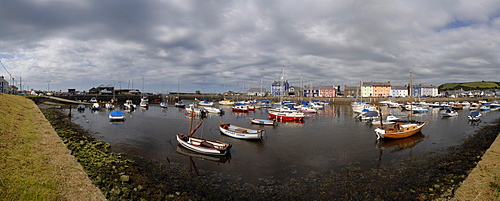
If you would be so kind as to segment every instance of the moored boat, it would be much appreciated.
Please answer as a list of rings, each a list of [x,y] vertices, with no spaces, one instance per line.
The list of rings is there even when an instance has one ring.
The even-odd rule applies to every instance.
[[[200,122],[195,128],[191,130],[191,126],[190,127],[190,134],[188,135],[183,134],[179,133],[176,134],[176,138],[179,144],[185,148],[199,153],[210,155],[218,155],[222,156],[228,154],[232,145],[230,144],[218,141],[208,140],[192,136],[199,127],[201,126],[202,122]],[[191,117],[191,123],[192,125],[193,117]]]
[[[445,117],[449,117],[458,116],[458,112],[454,110],[450,109],[447,109],[446,111],[441,114]]]
[[[469,114],[468,119],[470,121],[480,121],[481,113],[477,111],[473,111]]]
[[[251,123],[262,125],[271,125],[276,126],[277,124],[276,120],[272,119],[264,119],[250,118]]]
[[[261,139],[264,134],[265,134],[265,130],[263,129],[252,129],[234,125],[229,123],[219,122],[219,128],[221,132],[222,133],[228,136],[240,139]]]
[[[109,115],[110,122],[111,121],[124,121],[125,119],[125,117],[122,111],[111,111]]]

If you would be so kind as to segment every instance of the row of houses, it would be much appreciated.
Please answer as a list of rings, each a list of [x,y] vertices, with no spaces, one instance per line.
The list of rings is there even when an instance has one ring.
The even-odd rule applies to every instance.
[[[392,86],[390,82],[363,82],[358,86],[345,86],[342,91],[340,86],[303,86],[305,87],[292,86],[286,81],[281,82],[277,81],[273,81],[270,96],[278,96],[282,94],[285,96],[317,97],[337,97],[341,96],[352,97],[405,97],[409,96],[409,86]],[[424,85],[421,84],[413,86],[412,95],[415,97],[432,97],[439,96],[438,87],[431,85]],[[255,90],[266,91],[264,90],[255,88],[248,92],[254,95],[258,95]]]

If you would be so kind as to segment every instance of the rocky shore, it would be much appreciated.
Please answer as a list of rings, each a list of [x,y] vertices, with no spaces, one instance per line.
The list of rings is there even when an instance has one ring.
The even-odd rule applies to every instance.
[[[500,119],[484,127],[468,138],[460,145],[447,148],[438,152],[428,153],[424,155],[414,156],[411,160],[395,161],[396,167],[386,167],[382,166],[368,171],[363,171],[354,165],[347,168],[340,172],[332,172],[328,174],[321,174],[311,171],[307,177],[279,180],[272,178],[259,178],[260,184],[249,184],[237,177],[195,169],[178,164],[171,163],[165,164],[142,158],[136,158],[113,152],[111,145],[92,138],[92,132],[81,129],[79,125],[72,123],[70,118],[60,110],[42,109],[45,115],[64,142],[83,167],[95,185],[99,187],[108,200],[213,200],[217,199],[228,200],[379,200],[445,200],[450,199],[454,196],[454,192],[468,175],[500,133]]]

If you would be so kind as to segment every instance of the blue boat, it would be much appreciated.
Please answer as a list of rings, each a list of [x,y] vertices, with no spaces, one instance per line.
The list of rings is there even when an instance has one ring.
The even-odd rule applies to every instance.
[[[111,111],[109,115],[110,122],[111,121],[124,121],[125,119],[124,113],[121,111]]]
[[[480,121],[481,113],[480,113],[477,111],[472,111],[468,117],[468,120],[471,121]]]

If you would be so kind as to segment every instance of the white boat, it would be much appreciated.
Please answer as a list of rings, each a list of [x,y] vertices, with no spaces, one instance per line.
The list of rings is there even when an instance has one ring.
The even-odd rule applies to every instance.
[[[147,97],[143,97],[142,99],[141,97],[140,107],[148,107],[149,102],[148,104],[148,98]]]
[[[208,113],[212,113],[219,114],[223,112],[223,110],[219,108],[212,107],[206,106],[204,106],[203,109],[205,109]]]
[[[114,109],[115,106],[111,103],[106,103],[105,106],[106,109],[110,109],[110,110]]]
[[[446,109],[448,110],[444,110],[446,111],[441,114],[445,117],[449,117],[458,116],[458,112],[454,110],[450,109]]]
[[[277,124],[276,120],[272,119],[264,119],[250,118],[251,123],[255,124],[264,125],[271,125],[276,126]]]
[[[468,119],[470,121],[480,121],[481,113],[477,111],[473,111],[469,114]]]
[[[479,108],[480,111],[490,111],[490,109],[491,109],[489,105],[480,105]]]
[[[198,102],[199,105],[202,106],[212,106],[215,104],[211,101],[205,101],[207,100]]]
[[[207,113],[208,112],[204,109],[196,108],[194,104],[191,104],[183,110],[185,111],[183,112],[196,115],[203,115]]]
[[[125,120],[125,117],[122,111],[111,111],[109,115],[110,122],[111,121],[121,121]]]
[[[174,104],[175,107],[184,108],[185,106],[185,104],[181,101],[179,101]]]
[[[249,107],[248,109],[247,105],[235,105],[232,107],[232,111],[235,112],[247,112],[249,111]]]
[[[383,119],[382,124],[387,125],[391,124],[395,124],[398,119],[399,121],[399,118],[390,114],[386,117],[386,120],[384,120]],[[379,120],[374,120],[370,122],[370,124],[375,125],[381,125],[381,121]]]
[[[126,100],[124,104],[124,109],[127,110],[134,110],[136,109],[136,105],[134,104],[132,100]]]
[[[168,102],[167,101],[163,101],[160,103],[160,107],[163,108],[167,108],[168,104]]]
[[[230,148],[233,146],[230,144],[218,141],[208,140],[200,138],[194,137],[192,136],[202,123],[201,121],[196,128],[192,130],[190,129],[191,130],[189,135],[186,135],[178,133],[176,134],[176,138],[179,144],[185,148],[193,151],[196,152],[209,155],[225,155],[229,154]],[[191,116],[191,124],[193,119]]]
[[[471,105],[470,106],[469,109],[472,110],[477,110],[479,107],[479,103],[473,102],[469,104]]]
[[[89,108],[92,110],[99,110],[100,109],[100,105],[97,103],[93,103],[91,107]]]
[[[229,99],[225,99],[220,101],[219,100],[219,105],[234,105],[235,103],[235,102]]]
[[[262,137],[265,133],[265,129],[254,129],[246,128],[234,125],[229,123],[219,122],[219,128],[222,133],[231,137],[237,138],[240,139],[244,139],[255,140],[262,139]]]

